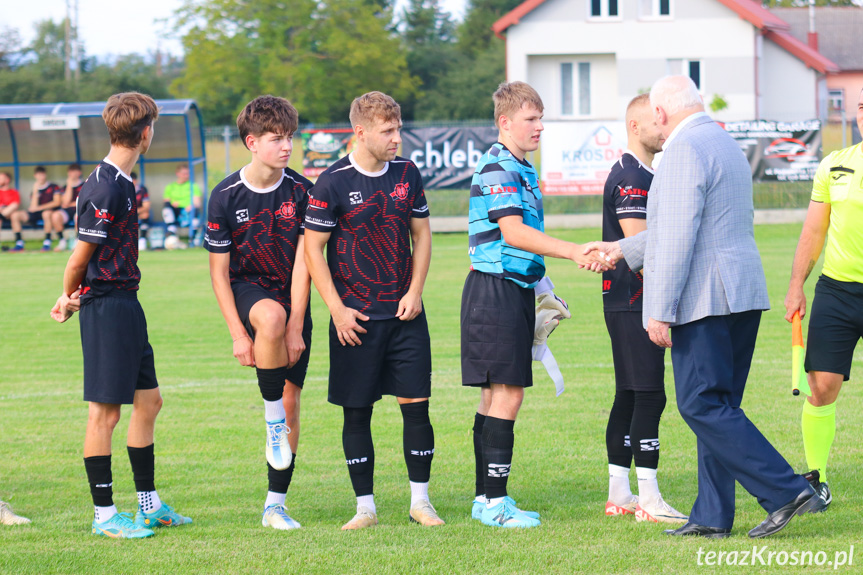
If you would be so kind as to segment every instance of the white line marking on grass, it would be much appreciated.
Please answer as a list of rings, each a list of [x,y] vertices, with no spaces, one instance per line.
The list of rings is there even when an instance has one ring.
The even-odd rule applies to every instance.
[[[192,381],[175,384],[160,384],[160,388],[166,390],[188,389],[193,388],[210,387],[216,384],[221,385],[251,385],[257,383],[253,380],[214,380],[209,382],[196,381]],[[44,397],[54,397],[70,395],[80,395],[81,390],[79,389],[68,391],[52,391],[16,394],[0,395],[0,401],[7,401],[25,399],[30,399]],[[306,381],[322,381],[328,379],[325,377],[307,377]]]

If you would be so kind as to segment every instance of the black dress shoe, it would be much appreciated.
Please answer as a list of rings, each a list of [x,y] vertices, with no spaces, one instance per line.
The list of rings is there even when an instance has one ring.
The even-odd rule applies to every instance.
[[[769,514],[763,522],[748,532],[750,538],[762,538],[776,533],[783,529],[794,516],[808,512],[811,508],[824,505],[824,503],[811,486],[807,486],[807,489],[803,491],[790,502],[777,510]]]
[[[704,526],[688,522],[679,528],[674,530],[665,530],[663,534],[674,536],[697,536],[711,538],[725,538],[731,535],[731,529]]]

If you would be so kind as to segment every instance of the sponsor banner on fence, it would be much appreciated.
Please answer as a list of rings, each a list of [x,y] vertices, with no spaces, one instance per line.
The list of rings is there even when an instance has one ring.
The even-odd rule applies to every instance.
[[[446,127],[406,128],[402,130],[402,148],[401,155],[413,161],[421,172],[425,189],[468,189],[476,166],[484,153],[497,141],[498,133],[497,128],[491,127]]]
[[[354,134],[352,130],[348,129],[333,129],[305,130],[301,133],[303,152],[303,176],[314,180],[327,168],[352,150]]]
[[[579,195],[602,194],[605,181],[613,163],[618,160],[627,147],[624,122],[546,122],[541,145],[541,172],[543,193],[550,195]],[[750,121],[721,124],[738,143],[749,161],[754,181],[811,181],[821,159],[821,122],[816,120],[794,122]]]
[[[602,194],[606,178],[614,162],[619,159],[627,147],[625,123],[621,121],[609,121],[607,122],[544,122],[544,129],[541,139],[541,173],[543,194],[552,195],[587,195]]]
[[[751,165],[754,181],[812,181],[821,159],[821,121],[811,120],[794,122],[758,121],[733,122],[722,124],[726,130],[740,145]]]

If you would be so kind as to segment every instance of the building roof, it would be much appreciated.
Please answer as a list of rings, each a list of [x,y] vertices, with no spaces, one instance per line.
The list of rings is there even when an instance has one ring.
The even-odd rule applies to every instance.
[[[818,35],[818,48],[820,53],[835,63],[841,71],[863,71],[863,7],[854,6],[844,7],[816,7],[815,12],[815,30]],[[775,8],[770,11],[790,25],[789,33],[802,42],[807,42],[809,27],[809,12],[807,7],[801,8]]]
[[[735,12],[738,16],[764,32],[767,37],[812,68],[822,73],[839,71],[839,67],[831,60],[812,48],[805,42],[800,41],[790,34],[791,26],[780,17],[769,10],[762,7],[760,3],[752,0],[716,0]],[[519,23],[522,18],[544,3],[547,0],[525,0],[524,2],[503,16],[493,24],[492,29],[499,38],[503,38],[502,33],[510,27]]]

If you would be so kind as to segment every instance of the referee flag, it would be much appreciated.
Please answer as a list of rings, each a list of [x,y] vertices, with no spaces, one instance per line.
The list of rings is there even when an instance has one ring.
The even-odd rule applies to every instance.
[[[792,372],[791,379],[793,396],[799,395],[801,389],[805,395],[811,396],[811,391],[809,387],[807,377],[804,368],[804,345],[802,331],[802,325],[799,312],[795,312],[792,319]]]

